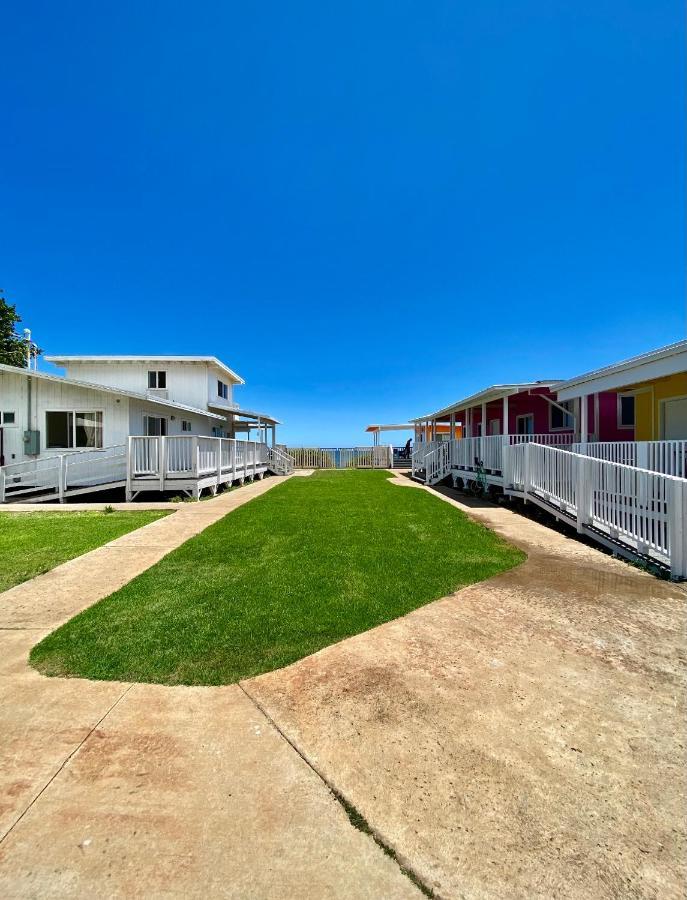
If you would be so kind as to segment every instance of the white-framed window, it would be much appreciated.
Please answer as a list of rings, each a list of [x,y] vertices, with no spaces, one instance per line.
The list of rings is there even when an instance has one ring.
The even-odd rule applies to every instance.
[[[500,435],[501,431],[501,426],[500,419],[491,419],[489,426],[490,435],[494,436],[496,435]]]
[[[559,406],[549,405],[549,425],[550,431],[570,430],[574,428],[574,424],[575,400],[560,401]],[[566,412],[559,408],[560,406],[564,407]]]
[[[219,397],[223,399],[228,399],[228,385],[219,379],[217,382],[217,392]]]
[[[166,371],[162,370],[150,370],[148,373],[148,389],[166,389]]]
[[[635,426],[635,396],[631,393],[619,393],[617,396],[617,427],[620,429],[633,429]]]
[[[182,432],[191,432],[192,430],[192,424],[190,420],[182,420],[181,423]]]
[[[103,411],[56,410],[46,412],[46,449],[64,449],[87,448],[99,449],[103,447]]]
[[[0,426],[7,426],[16,424],[16,416],[14,411],[0,411]]]
[[[144,415],[143,419],[144,429],[144,434],[147,436],[167,436],[167,418],[149,415]]]
[[[529,435],[534,434],[534,414],[526,414],[516,416],[516,434],[521,435]]]

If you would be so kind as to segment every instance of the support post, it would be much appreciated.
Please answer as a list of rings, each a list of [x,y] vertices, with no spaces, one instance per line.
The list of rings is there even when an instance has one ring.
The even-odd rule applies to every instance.
[[[165,488],[165,478],[167,463],[167,454],[166,437],[161,435],[158,439],[159,443],[158,463],[159,471],[159,488],[160,492],[163,492]]]
[[[504,395],[502,403],[503,406],[502,411],[502,434],[509,435],[509,399],[508,395]]]
[[[58,478],[58,494],[60,503],[64,503],[64,493],[66,485],[66,477],[67,467],[66,456],[60,455],[59,459]]]
[[[524,480],[523,491],[525,500],[527,500],[530,487],[530,450],[532,445],[531,442],[525,442],[524,457]]]
[[[588,442],[588,397],[584,396],[580,398],[580,444],[581,442],[583,452],[586,452],[586,446]]]
[[[192,440],[192,463],[193,469],[192,473],[194,478],[197,480],[199,476],[200,461],[199,460],[200,451],[199,446],[199,440],[196,435]]]
[[[685,480],[678,478],[670,478],[667,486],[669,503],[668,513],[669,523],[669,541],[671,578],[675,580],[687,577],[687,531],[685,527],[685,516],[687,512],[687,493],[685,489]]]
[[[133,437],[128,435],[127,462],[126,479],[125,498],[126,502],[131,502],[133,496],[132,485],[133,461]]]
[[[592,518],[593,476],[593,461],[590,457],[582,456],[573,457],[576,462],[576,477],[575,494],[577,509],[577,533],[582,533],[585,525],[591,524]]]

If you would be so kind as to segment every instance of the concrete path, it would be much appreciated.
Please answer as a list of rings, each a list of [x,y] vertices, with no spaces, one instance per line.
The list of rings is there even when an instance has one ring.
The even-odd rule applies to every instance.
[[[220,688],[176,688],[42,677],[27,666],[28,651],[42,636],[158,561],[162,556],[235,508],[283,481],[273,477],[205,502],[180,505],[175,513],[0,595],[0,894],[3,898],[50,897],[181,897],[336,898],[419,897],[419,891],[372,839],[351,824],[343,806],[237,685]]]
[[[315,654],[285,669],[226,688],[173,688],[43,678],[25,666],[28,648],[57,624],[125,581],[225,512],[277,482],[275,478],[206,503],[185,505],[173,515],[0,596],[0,746],[0,894],[4,897],[84,896],[397,897],[421,896],[398,866],[404,864],[439,897],[677,898],[685,895],[685,825],[685,592],[502,508],[459,500],[449,491],[442,497],[523,547],[530,556],[522,566]],[[361,815],[395,861],[352,824],[328,786]],[[396,475],[398,489],[423,489]]]
[[[247,682],[244,687],[324,778],[366,818],[373,831],[441,897],[494,898],[682,898],[686,893],[685,799],[685,589],[650,576],[504,508],[462,500],[445,490],[442,497],[526,550],[530,557],[522,566],[415,611],[408,616],[328,648],[293,665]],[[416,489],[409,480],[397,477],[399,489]]]

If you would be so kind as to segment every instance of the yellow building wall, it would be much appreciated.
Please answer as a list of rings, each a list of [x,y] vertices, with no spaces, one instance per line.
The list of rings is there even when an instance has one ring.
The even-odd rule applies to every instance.
[[[650,382],[645,382],[628,386],[627,390],[635,392],[635,440],[662,440],[662,430],[661,402],[667,399],[687,396],[687,373],[680,373]]]

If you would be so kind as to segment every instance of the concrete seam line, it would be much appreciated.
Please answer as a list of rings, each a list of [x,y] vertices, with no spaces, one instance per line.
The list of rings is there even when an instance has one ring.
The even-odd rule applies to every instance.
[[[133,683],[128,685],[124,691],[117,698],[77,745],[66,757],[54,773],[27,806],[5,832],[0,837],[0,844],[5,840],[53,782],[60,774],[75,755],[105,719],[127,694],[134,685]]]
[[[260,703],[248,690],[243,683],[237,682],[238,686],[249,700],[282,738],[314,773],[343,808],[352,826],[369,835],[385,854],[395,862],[401,872],[426,896],[438,900],[442,900],[441,896],[420,876],[408,860],[397,851],[393,846],[378,830],[374,828],[351,801],[337,788],[331,783],[323,773],[282,729]]]

